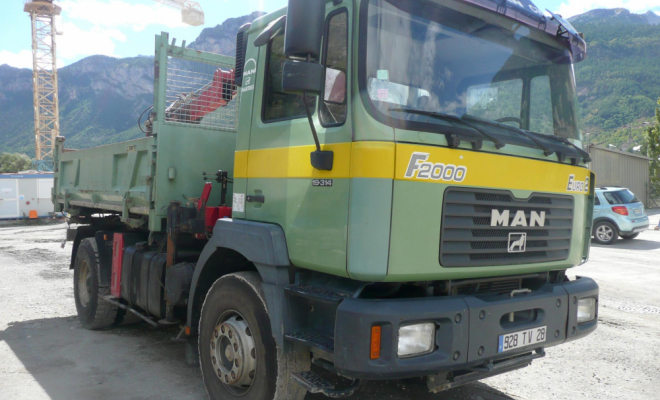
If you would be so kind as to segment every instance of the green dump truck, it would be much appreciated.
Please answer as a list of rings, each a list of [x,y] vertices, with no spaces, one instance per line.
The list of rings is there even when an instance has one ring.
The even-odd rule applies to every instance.
[[[307,391],[346,398],[368,380],[425,377],[430,391],[439,391],[528,366],[548,348],[580,338],[597,329],[598,285],[588,277],[569,280],[565,271],[588,261],[595,179],[586,166],[590,157],[581,148],[573,64],[586,58],[586,45],[580,34],[558,15],[546,16],[527,0],[290,0],[289,7],[262,17],[238,30],[236,57],[204,53],[179,46],[165,34],[156,37],[154,103],[141,117],[144,138],[80,151],[67,150],[58,138],[53,203],[80,227],[70,231],[76,307],[83,326],[93,330],[141,320],[155,326],[176,324],[198,358],[211,399],[302,399]]]

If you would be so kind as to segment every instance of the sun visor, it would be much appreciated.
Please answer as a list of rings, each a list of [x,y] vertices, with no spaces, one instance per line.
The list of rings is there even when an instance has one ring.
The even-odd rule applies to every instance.
[[[547,16],[529,0],[461,0],[467,3],[479,6],[503,15],[532,27],[545,31],[549,34],[561,37],[565,39],[569,47],[573,57],[572,61],[576,63],[586,59],[586,44],[584,40],[570,23],[557,14],[550,13],[552,17]]]

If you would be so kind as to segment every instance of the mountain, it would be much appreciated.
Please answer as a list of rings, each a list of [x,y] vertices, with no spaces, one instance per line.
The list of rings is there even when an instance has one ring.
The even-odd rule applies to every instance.
[[[623,9],[597,9],[569,19],[577,30],[584,33],[587,43],[587,59],[575,66],[582,113],[583,131],[592,133],[592,141],[601,144],[612,144],[625,150],[637,144],[643,144],[645,122],[652,122],[660,91],[660,18],[655,13],[635,14]]]
[[[253,12],[252,14],[242,17],[226,19],[223,23],[212,28],[205,28],[196,40],[187,47],[197,50],[207,52],[219,54],[231,55],[235,53],[236,35],[239,28],[244,24],[252,21],[266,14],[263,12]]]
[[[590,23],[622,23],[645,24],[655,25],[660,24],[660,17],[651,10],[644,14],[635,14],[624,8],[615,8],[613,9],[595,9],[568,19],[574,25],[578,25]]]
[[[153,101],[153,89],[154,67],[153,57],[138,57],[121,59],[103,56],[90,56],[59,70],[60,127],[68,148],[86,148],[136,138],[144,135],[137,127],[137,118]],[[21,152],[34,157],[34,125],[32,89],[32,71],[0,65],[0,122],[0,152]],[[204,29],[196,40],[187,47],[197,50],[229,55],[235,54],[235,37],[240,26],[257,18],[265,13],[255,12],[246,16],[228,19],[216,27]]]

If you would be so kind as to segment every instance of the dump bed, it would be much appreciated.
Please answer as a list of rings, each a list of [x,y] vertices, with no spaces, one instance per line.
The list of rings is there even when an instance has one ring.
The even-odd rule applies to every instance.
[[[152,230],[163,230],[162,221],[166,216],[168,205],[175,200],[184,204],[200,196],[204,185],[203,172],[212,174],[221,169],[233,176],[234,155],[238,116],[238,94],[232,80],[227,79],[233,72],[235,58],[191,50],[168,43],[167,33],[156,36],[153,124],[152,132],[140,139],[77,151],[66,150],[64,138],[58,138],[55,159],[55,185],[52,197],[56,212],[65,212],[75,215],[93,212],[111,212],[120,214],[125,223],[135,226],[147,226]],[[220,190],[214,190],[208,204],[220,204]],[[136,118],[141,110],[136,110]]]

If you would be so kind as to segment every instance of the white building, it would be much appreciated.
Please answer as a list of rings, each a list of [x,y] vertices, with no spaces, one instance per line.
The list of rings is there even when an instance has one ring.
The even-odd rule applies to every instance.
[[[53,186],[53,174],[34,171],[26,171],[16,174],[0,174],[0,220],[7,219],[38,218],[49,217],[54,210],[53,204],[51,200],[51,194]]]

